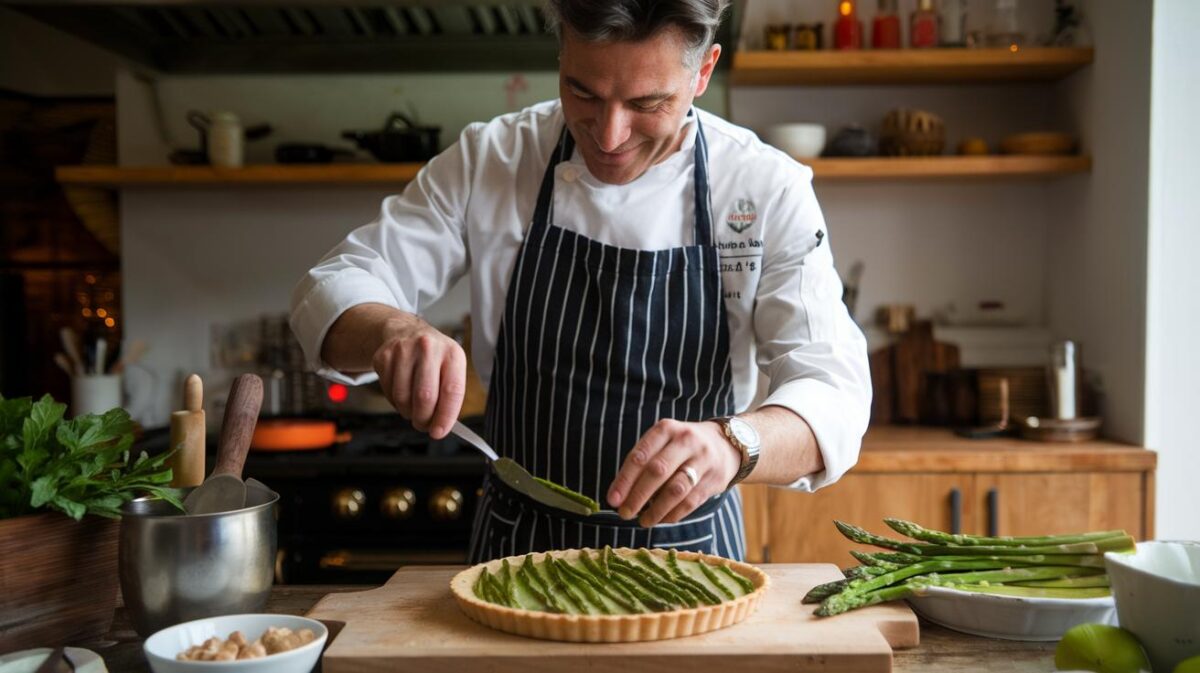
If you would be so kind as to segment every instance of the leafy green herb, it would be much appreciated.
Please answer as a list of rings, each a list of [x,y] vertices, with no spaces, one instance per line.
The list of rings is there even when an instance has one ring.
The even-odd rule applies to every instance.
[[[145,452],[131,456],[134,424],[124,409],[114,409],[102,414],[84,415],[64,421],[65,406],[46,395],[35,403],[30,398],[0,399],[0,519],[18,516],[46,509],[58,510],[79,521],[86,513],[118,519],[122,504],[144,495],[157,496],[183,509],[178,491],[167,486],[173,474],[164,464],[171,451],[150,458]]]

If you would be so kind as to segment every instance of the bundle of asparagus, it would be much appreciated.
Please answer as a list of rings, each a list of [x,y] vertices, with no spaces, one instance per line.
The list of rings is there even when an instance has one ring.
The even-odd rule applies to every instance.
[[[844,579],[817,586],[804,597],[803,603],[822,603],[814,614],[824,617],[883,602],[919,595],[932,585],[968,591],[1017,596],[1064,598],[1091,598],[1110,595],[1103,554],[1109,551],[1133,552],[1136,541],[1122,530],[1104,531],[1070,535],[1019,537],[992,537],[952,534],[924,528],[912,522],[889,518],[884,522],[895,531],[910,538],[916,542],[886,538],[840,521],[835,521],[838,530],[851,541],[890,550],[876,553],[850,552],[862,565],[846,569]]]

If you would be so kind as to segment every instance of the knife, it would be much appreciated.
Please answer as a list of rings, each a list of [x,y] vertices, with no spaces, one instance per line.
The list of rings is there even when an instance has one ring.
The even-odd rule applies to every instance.
[[[550,507],[583,516],[587,516],[593,513],[585,505],[559,494],[535,480],[532,475],[519,464],[508,458],[501,458],[482,437],[457,420],[452,428],[452,432],[469,443],[488,458],[499,478],[511,488],[537,502]]]

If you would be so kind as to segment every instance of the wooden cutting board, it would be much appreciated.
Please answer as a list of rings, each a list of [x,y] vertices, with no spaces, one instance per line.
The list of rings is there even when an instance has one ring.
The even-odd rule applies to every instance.
[[[813,618],[814,605],[801,605],[801,599],[812,586],[842,577],[832,564],[766,564],[760,566],[773,580],[757,611],[741,624],[695,637],[644,643],[586,644],[545,641],[507,634],[473,622],[461,612],[449,589],[450,580],[462,567],[412,567],[399,570],[384,586],[364,592],[331,594],[322,599],[307,616],[346,623],[323,656],[322,673],[359,673],[381,671],[448,673],[483,670],[492,673],[537,673],[547,671],[617,671],[621,673],[715,671],[724,673],[821,671],[890,672],[893,648],[915,647],[920,640],[917,619],[905,603],[880,605],[825,619]]]

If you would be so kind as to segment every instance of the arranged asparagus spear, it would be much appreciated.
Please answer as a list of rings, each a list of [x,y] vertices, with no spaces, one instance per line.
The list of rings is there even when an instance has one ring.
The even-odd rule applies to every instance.
[[[855,526],[836,520],[835,525],[848,538],[854,541],[923,556],[941,555],[947,553],[966,556],[989,555],[1068,554],[1097,554],[1109,551],[1121,551],[1133,548],[1135,543],[1133,538],[1122,532],[1116,535],[1097,540],[1081,542],[1056,543],[1053,536],[1040,538],[1042,544],[1034,545],[948,545],[924,543],[909,543],[876,535]]]
[[[1126,535],[1124,530],[1112,530],[1070,535],[1050,536],[1017,537],[1007,536],[993,537],[952,534],[925,528],[915,523],[895,518],[885,518],[884,522],[895,531],[914,539],[941,545],[982,546],[1038,546],[1092,542]]]
[[[882,548],[889,551],[870,553],[855,551],[850,552],[862,565],[845,570],[846,578],[814,587],[802,601],[822,604],[813,614],[825,617],[883,602],[918,596],[932,586],[1003,595],[1062,598],[1087,598],[1109,595],[1109,581],[1104,572],[1104,552],[1126,552],[1135,549],[1135,541],[1122,530],[1043,536],[978,536],[955,534],[929,529],[907,520],[884,519],[889,528],[916,541],[887,538],[842,521],[834,521],[839,531],[849,540]]]

